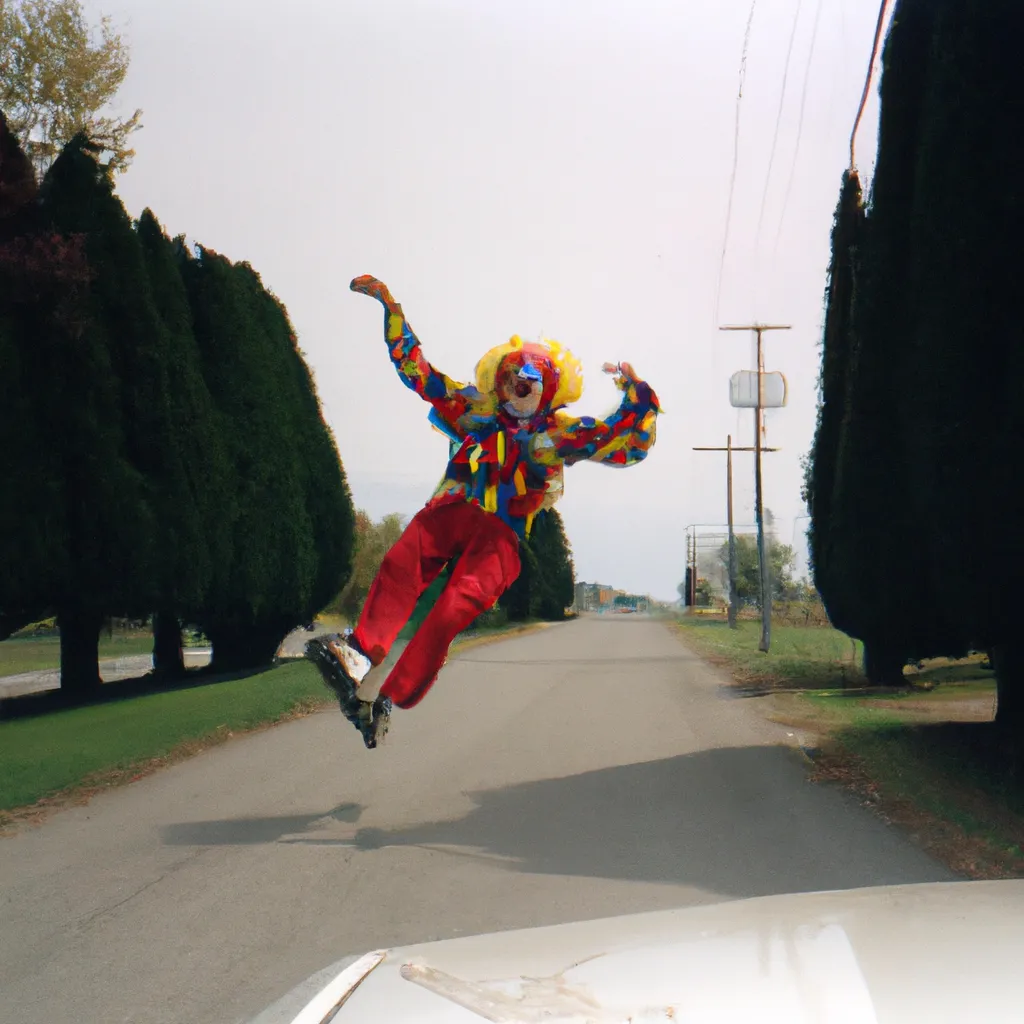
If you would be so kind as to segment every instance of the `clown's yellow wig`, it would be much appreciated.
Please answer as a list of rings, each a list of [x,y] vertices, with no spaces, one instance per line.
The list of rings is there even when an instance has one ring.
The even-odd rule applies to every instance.
[[[555,387],[548,406],[554,410],[579,400],[583,392],[583,371],[579,360],[568,350],[552,339],[545,339],[535,343],[525,343],[517,334],[506,343],[492,348],[481,358],[476,367],[476,387],[483,395],[495,392],[497,374],[502,363],[507,357],[516,355],[525,356],[538,363],[545,376],[549,373],[555,374]]]

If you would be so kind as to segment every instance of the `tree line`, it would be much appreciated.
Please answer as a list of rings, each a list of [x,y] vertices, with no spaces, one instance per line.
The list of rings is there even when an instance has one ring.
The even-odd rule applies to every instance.
[[[729,545],[727,541],[712,550],[698,554],[697,579],[692,581],[693,568],[688,565],[683,581],[676,587],[684,605],[690,605],[691,581],[695,584],[692,589],[698,606],[708,607],[719,601],[729,601],[730,563]],[[796,564],[796,553],[792,546],[783,543],[770,533],[766,539],[770,594],[773,602],[805,601],[814,599],[813,591],[801,580],[794,579]],[[761,609],[760,562],[756,537],[745,534],[735,534],[736,568],[736,594],[740,607]],[[766,519],[771,519],[771,512],[766,509]]]
[[[898,0],[884,50],[878,156],[870,196],[865,199],[857,172],[844,174],[833,226],[821,371],[819,420],[806,478],[813,574],[833,624],[865,643],[865,667],[873,683],[901,682],[903,665],[912,659],[987,650],[998,673],[998,722],[1019,724],[1024,715],[1018,600],[1024,560],[1024,489],[1020,485],[1024,408],[1017,393],[1024,375],[1024,328],[1019,309],[1024,203],[1020,182],[1024,164],[1024,98],[1017,80],[1016,44],[1024,27],[1024,8],[1007,0]]]
[[[257,667],[271,660],[285,634],[326,608],[354,622],[381,560],[405,524],[398,515],[376,523],[353,509],[343,468],[285,309],[249,265],[167,235],[150,209],[133,223],[114,192],[114,175],[129,166],[142,111],[123,119],[104,114],[129,70],[129,49],[108,17],[91,27],[79,0],[13,0],[0,6],[0,474],[0,640],[39,618],[56,617],[60,632],[62,690],[67,697],[88,696],[99,684],[97,641],[101,625],[112,617],[150,620],[154,627],[154,669],[165,678],[183,674],[182,625],[198,628],[213,642],[213,671]],[[573,563],[560,517],[553,511],[537,517],[532,540],[522,548],[523,574],[501,603],[507,619],[560,618],[573,599]],[[420,619],[449,575],[445,572],[420,603]]]
[[[529,539],[520,544],[521,571],[518,578],[499,600],[499,606],[510,621],[523,621],[532,618],[554,621],[563,619],[567,610],[575,601],[575,572],[571,549],[564,528],[564,522],[556,509],[551,508],[539,512],[534,521]]]
[[[31,163],[0,115],[0,480],[0,640],[31,621],[55,614],[60,631],[62,689],[80,695],[99,686],[97,641],[106,617],[154,618],[156,670],[181,673],[181,623],[197,624],[212,641],[214,671],[267,664],[286,632],[313,617],[344,586],[350,569],[354,514],[345,475],[285,308],[249,265],[167,236],[150,209],[133,223],[114,191],[112,161],[101,161],[101,148],[81,132],[65,145],[37,185]]]

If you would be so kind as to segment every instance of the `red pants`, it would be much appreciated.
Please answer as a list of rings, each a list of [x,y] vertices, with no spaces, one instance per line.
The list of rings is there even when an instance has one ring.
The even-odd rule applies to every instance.
[[[448,584],[395,665],[380,692],[404,709],[416,705],[431,687],[443,665],[452,641],[478,616],[490,608],[520,574],[518,539],[510,527],[493,515],[461,499],[434,501],[418,512],[382,562],[381,569],[372,584],[353,638],[374,664],[380,664],[411,615],[419,598],[450,560],[459,557]]]

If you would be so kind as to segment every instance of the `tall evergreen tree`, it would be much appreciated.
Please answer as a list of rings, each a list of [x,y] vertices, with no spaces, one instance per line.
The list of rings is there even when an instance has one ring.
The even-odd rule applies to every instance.
[[[531,544],[527,541],[522,541],[519,547],[520,564],[521,566],[519,576],[500,597],[498,603],[510,622],[522,622],[528,620],[532,615],[535,601],[534,597],[538,583],[540,569]]]
[[[267,292],[251,269],[204,252],[198,259],[168,240],[148,210],[134,228],[114,193],[109,168],[99,165],[96,147],[79,135],[52,165],[27,216],[19,212],[19,156],[0,122],[0,351],[6,371],[0,382],[0,471],[20,484],[0,498],[0,629],[6,634],[43,610],[56,611],[61,632],[62,688],[72,694],[90,693],[99,683],[97,641],[100,624],[109,614],[157,615],[157,666],[181,672],[179,619],[205,620],[215,643],[215,666],[227,668],[266,663],[289,628],[314,616],[346,582],[351,557],[354,512],[340,460],[283,306]]]
[[[1018,298],[1022,267],[1021,238],[1024,233],[1024,198],[1019,183],[1024,173],[1024,96],[1020,91],[1018,44],[1024,25],[1024,7],[1006,0],[931,0],[928,77],[915,153],[909,287],[913,321],[907,339],[910,352],[906,393],[906,438],[914,454],[912,483],[919,500],[920,546],[926,552],[929,582],[942,606],[956,610],[956,625],[967,643],[992,649],[999,687],[998,721],[1014,728],[1024,727],[1024,656],[1016,639],[1016,603],[1024,561],[1024,493],[1018,484],[1024,469],[1020,440],[1024,433],[1024,411],[1017,395],[1024,372],[1024,336]]]
[[[264,289],[258,275],[246,264],[236,264],[203,248],[194,257],[182,251],[181,264],[192,311],[194,334],[202,355],[204,377],[217,409],[220,433],[231,468],[230,486],[221,513],[230,525],[229,536],[217,556],[200,621],[214,645],[214,670],[255,667],[269,662],[286,632],[315,615],[342,588],[350,571],[354,529],[354,510],[334,441],[323,420],[313,385],[282,305]]]
[[[16,132],[12,130],[4,111],[0,108],[0,226],[0,233],[11,238],[10,230],[15,218],[24,211],[36,197],[37,188],[34,170],[30,159],[20,146]]]
[[[557,510],[552,508],[538,514],[531,533],[531,547],[536,558],[537,571],[531,610],[536,617],[549,620],[559,620],[565,617],[565,610],[573,604],[574,598],[575,579],[571,551],[564,529],[563,521]]]
[[[89,273],[86,286],[62,290],[55,307],[35,303],[24,364],[39,411],[41,445],[55,453],[57,464],[55,495],[63,514],[63,532],[53,545],[48,589],[61,631],[61,689],[72,695],[88,692],[99,686],[97,636],[104,617],[112,613],[145,614],[152,605],[157,547],[156,532],[161,423],[165,407],[160,361],[158,321],[152,306],[140,251],[127,214],[115,196],[109,172],[98,163],[95,150],[84,136],[77,136],[49,169],[40,191],[42,231],[62,240],[82,236]]]
[[[879,152],[868,219],[863,220],[854,178],[845,178],[834,230],[822,379],[822,408],[811,469],[809,495],[813,518],[812,539],[816,582],[835,625],[865,642],[865,670],[874,683],[899,682],[907,658],[962,651],[964,640],[933,591],[927,556],[918,540],[922,528],[910,466],[920,457],[907,435],[906,394],[916,386],[916,369],[909,342],[913,326],[911,299],[912,232],[918,148],[928,85],[935,6],[932,0],[901,0],[895,12],[884,54]]]
[[[554,508],[539,513],[534,521],[530,538],[520,544],[521,571],[517,579],[499,599],[499,605],[505,612],[510,621],[524,621],[529,618],[556,620],[564,618],[565,611],[574,601],[575,578],[571,552],[560,515]]]
[[[853,309],[855,262],[864,231],[864,211],[859,175],[849,172],[844,174],[832,232],[832,252],[827,288],[819,386],[819,406],[814,444],[806,469],[804,496],[811,518],[808,535],[814,579],[833,623],[841,628],[853,621],[853,615],[844,602],[844,584],[841,553],[835,550],[837,538],[832,534],[835,472],[844,423],[852,342],[851,323]]]
[[[34,175],[26,157],[0,113],[0,477],[6,484],[0,488],[0,641],[45,612],[48,607],[47,585],[51,548],[63,530],[52,489],[59,483],[52,451],[42,446],[40,434],[46,424],[32,395],[39,382],[33,378],[30,356],[34,302],[55,302],[61,271],[70,268],[51,261],[47,241],[40,232]],[[77,260],[78,275],[84,274],[84,259]]]
[[[229,538],[228,524],[222,513],[230,472],[216,410],[203,376],[201,355],[192,331],[191,312],[176,253],[182,243],[169,240],[152,212],[146,209],[136,227],[154,303],[164,330],[162,364],[167,409],[166,428],[162,443],[163,459],[167,468],[158,509],[160,538],[154,613],[154,666],[159,674],[172,676],[184,673],[181,620],[195,621],[211,583],[215,556]]]
[[[313,557],[306,601],[300,621],[305,621],[324,608],[345,584],[351,574],[355,547],[355,509],[335,439],[325,420],[312,375],[299,349],[297,340],[284,305],[268,291],[262,290],[263,302],[267,317],[291,372],[289,377],[295,398],[295,436],[301,454],[297,461],[298,481],[309,526]]]

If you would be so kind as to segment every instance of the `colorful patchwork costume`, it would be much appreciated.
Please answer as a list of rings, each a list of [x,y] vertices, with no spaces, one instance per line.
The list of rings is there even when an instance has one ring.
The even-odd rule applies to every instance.
[[[494,604],[520,573],[519,542],[529,536],[534,516],[557,501],[562,489],[563,466],[586,460],[622,467],[641,462],[654,442],[659,403],[650,386],[637,378],[628,364],[605,365],[624,394],[618,408],[606,420],[570,417],[563,408],[582,397],[582,371],[576,359],[556,342],[524,343],[517,337],[485,354],[476,368],[476,387],[458,383],[436,370],[423,356],[419,342],[386,285],[366,275],[351,282],[352,290],[377,298],[385,308],[385,334],[391,359],[404,383],[432,406],[429,421],[451,440],[451,455],[446,474],[430,502],[415,516],[386,557],[370,589],[357,626],[346,636],[319,637],[306,644],[306,652],[338,695],[343,713],[362,733],[366,746],[373,748],[385,732],[393,703],[404,709],[416,705],[435,681],[455,637]],[[449,583],[395,665],[375,700],[362,700],[356,691],[372,669],[383,661],[421,595],[446,565],[457,558]]]

